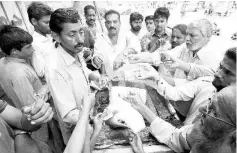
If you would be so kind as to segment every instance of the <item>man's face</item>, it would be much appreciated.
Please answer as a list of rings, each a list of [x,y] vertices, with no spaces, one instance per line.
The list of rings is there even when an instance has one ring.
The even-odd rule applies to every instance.
[[[50,17],[51,16],[45,16],[40,19],[41,20],[36,21],[36,24],[34,25],[36,29],[38,29],[41,33],[46,34],[50,34],[51,32],[49,25]]]
[[[131,22],[131,29],[136,32],[139,32],[141,30],[142,26],[142,20],[141,19],[139,20],[135,20]]]
[[[23,46],[19,52],[18,50],[18,54],[17,52],[19,58],[23,59],[27,59],[31,58],[32,55],[34,51],[34,49],[31,44],[27,44]]]
[[[218,91],[234,82],[236,82],[236,62],[235,62],[227,57],[226,55],[222,61],[221,61],[220,65],[217,70],[214,76],[214,81],[213,79],[212,84],[216,87]]]
[[[155,29],[156,32],[160,32],[164,31],[167,25],[167,19],[164,17],[159,16],[158,18],[154,19],[154,23],[156,28]]]
[[[84,30],[80,22],[76,22],[78,23],[65,23],[62,25],[63,29],[58,37],[59,38],[58,40],[61,45],[66,51],[70,52],[74,53],[72,54],[78,53],[83,50],[84,44]]]
[[[91,9],[87,10],[87,15],[85,15],[86,21],[89,26],[91,26],[95,24],[96,17],[95,12],[95,10],[94,9]]]
[[[106,19],[105,24],[105,25],[108,31],[109,35],[114,36],[118,35],[120,28],[120,24],[121,24],[119,20],[119,16],[116,14],[109,14],[111,15],[107,15],[105,21]]]
[[[180,30],[178,29],[173,29],[172,31],[171,42],[172,48],[176,48],[175,47],[180,45],[184,43],[186,40],[186,35],[182,34]]]
[[[187,47],[190,51],[195,51],[200,49],[204,46],[206,45],[209,40],[207,37],[202,34],[200,30],[195,27],[194,27],[191,25],[189,25],[187,29],[186,45]]]
[[[148,31],[149,32],[153,32],[155,28],[155,25],[153,20],[146,20],[145,24],[146,22],[146,27]]]

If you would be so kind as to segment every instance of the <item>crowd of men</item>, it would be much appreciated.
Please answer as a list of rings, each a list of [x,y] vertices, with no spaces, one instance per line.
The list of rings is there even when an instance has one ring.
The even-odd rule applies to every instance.
[[[100,90],[100,85],[112,78],[114,72],[127,64],[149,63],[156,71],[141,69],[136,76],[138,80],[152,80],[152,85],[149,83],[166,102],[172,104],[184,124],[182,128],[177,128],[154,114],[144,103],[139,94],[132,92],[124,98],[150,123],[151,134],[161,143],[165,144],[176,152],[182,152],[189,151],[193,153],[234,153],[236,149],[236,55],[237,45],[213,35],[212,23],[206,19],[196,20],[189,24],[178,24],[171,28],[167,27],[170,13],[166,7],[160,7],[151,15],[144,17],[138,12],[131,13],[129,21],[131,29],[125,32],[120,29],[121,25],[120,14],[115,10],[108,10],[104,15],[106,32],[101,31],[96,21],[96,10],[94,6],[90,5],[85,6],[84,11],[86,23],[81,23],[80,16],[75,8],[60,8],[53,11],[50,7],[40,2],[32,2],[27,9],[30,23],[34,26],[34,32],[30,34],[22,29],[9,25],[0,26],[0,48],[5,55],[0,60],[0,83],[2,90],[0,104],[0,147],[1,153],[17,152],[22,153],[54,153],[66,152],[64,153],[92,152],[104,124],[105,113],[99,113],[92,119],[94,124],[89,124],[90,113],[94,106],[95,100],[95,91]],[[134,152],[140,153],[145,152],[142,146],[141,139],[138,133],[131,133],[129,141]],[[141,31],[143,19],[147,28],[147,32]],[[118,119],[117,124],[127,124]]]

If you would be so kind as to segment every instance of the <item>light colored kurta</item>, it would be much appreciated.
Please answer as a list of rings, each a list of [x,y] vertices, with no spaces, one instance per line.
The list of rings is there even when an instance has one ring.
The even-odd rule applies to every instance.
[[[157,81],[157,84],[155,88],[158,92],[160,94],[166,99],[174,101],[184,101],[184,102],[192,100],[191,104],[186,104],[181,106],[181,107],[174,102],[173,101],[173,106],[183,114],[186,118],[184,122],[184,124],[191,124],[199,113],[199,108],[208,104],[208,100],[216,91],[215,87],[212,84],[213,77],[201,77],[197,79],[184,84],[181,86],[172,86],[162,79],[159,81]]]

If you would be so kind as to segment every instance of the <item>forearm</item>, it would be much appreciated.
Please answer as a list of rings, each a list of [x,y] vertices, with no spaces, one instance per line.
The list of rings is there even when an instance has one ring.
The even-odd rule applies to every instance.
[[[189,73],[190,69],[190,64],[182,61],[180,59],[178,68],[182,70],[187,73]]]
[[[65,150],[64,153],[81,153],[83,149],[85,143],[85,139],[87,127],[88,122],[89,118],[89,110],[88,108],[84,108],[82,112],[81,116],[72,134],[69,140]]]
[[[156,116],[145,104],[141,104],[139,109],[138,110],[145,119],[150,123],[151,123],[155,120]]]
[[[95,130],[92,135],[90,142],[90,149],[93,150],[95,146],[97,138],[98,138],[101,131],[97,131]]]
[[[21,128],[20,129],[30,132],[32,132],[37,130],[42,126],[40,125],[31,124],[31,120],[30,122],[25,115],[22,115],[21,124]]]
[[[162,75],[162,78],[168,83],[173,86],[175,86],[175,82],[174,79],[168,76]]]

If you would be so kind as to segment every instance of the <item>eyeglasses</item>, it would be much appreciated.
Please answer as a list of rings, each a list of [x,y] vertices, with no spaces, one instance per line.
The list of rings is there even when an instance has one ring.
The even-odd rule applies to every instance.
[[[212,102],[211,101],[211,97],[209,100],[209,104],[207,106],[205,110],[201,109],[200,108],[201,113],[202,113],[217,120],[221,122],[225,123],[235,128],[236,128],[236,125],[235,125],[224,120],[220,118],[213,116],[210,114],[208,113],[210,113],[209,108],[211,106]]]

